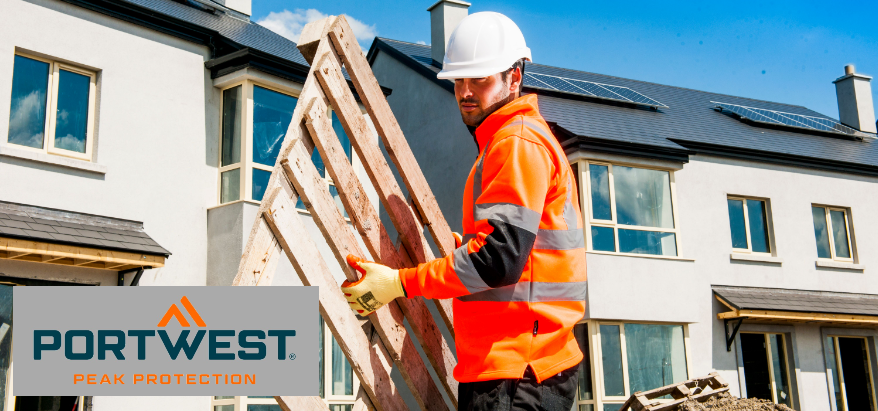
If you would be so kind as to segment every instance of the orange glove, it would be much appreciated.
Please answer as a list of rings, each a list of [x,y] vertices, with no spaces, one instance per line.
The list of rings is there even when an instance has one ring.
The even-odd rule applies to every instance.
[[[456,248],[458,248],[462,245],[462,241],[463,241],[462,237],[459,233],[455,232],[452,232],[452,234],[455,240]]]
[[[353,283],[346,281],[342,284],[341,288],[352,309],[362,315],[368,315],[398,297],[404,297],[405,293],[398,271],[377,263],[365,261],[353,255],[348,255],[346,259],[348,264],[363,274],[361,279]]]

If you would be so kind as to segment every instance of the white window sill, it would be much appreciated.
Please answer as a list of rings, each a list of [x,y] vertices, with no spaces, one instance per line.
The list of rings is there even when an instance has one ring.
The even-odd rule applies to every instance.
[[[729,255],[731,260],[745,261],[758,262],[769,263],[773,264],[782,265],[783,260],[781,258],[773,256],[769,254],[754,254],[734,253],[734,252]]]
[[[60,166],[75,169],[101,174],[107,174],[107,166],[95,163],[56,155],[51,155],[13,147],[7,144],[0,144],[0,156],[4,156]]]
[[[865,265],[861,264],[856,264],[852,263],[835,261],[831,260],[823,260],[821,259],[816,261],[816,267],[828,268],[843,269],[861,271],[865,271]]]
[[[670,260],[683,261],[693,262],[696,260],[693,259],[676,256],[653,255],[645,254],[623,253],[600,251],[592,251],[594,250],[585,252],[588,254],[608,255],[612,256],[633,257],[639,258],[658,259]]]

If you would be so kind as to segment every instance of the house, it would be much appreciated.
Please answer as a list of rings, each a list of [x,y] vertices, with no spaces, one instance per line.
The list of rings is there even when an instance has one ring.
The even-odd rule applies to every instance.
[[[849,68],[836,81],[840,121],[800,106],[719,94],[537,64],[526,64],[524,92],[538,94],[540,110],[564,148],[576,173],[586,233],[589,286],[586,314],[576,331],[585,356],[578,399],[579,410],[617,410],[630,394],[717,371],[731,385],[733,394],[787,404],[798,410],[847,410],[876,409],[875,396],[878,283],[873,275],[878,259],[872,251],[878,246],[878,219],[871,210],[878,199],[878,147],[869,78]],[[367,56],[380,83],[394,90],[389,102],[452,228],[460,227],[463,186],[479,150],[460,119],[451,81],[436,79],[450,32],[467,13],[468,3],[457,0],[440,0],[431,7],[431,46],[384,38],[376,38]]]
[[[231,285],[267,182],[309,67],[293,42],[250,21],[251,0],[0,0],[7,20],[0,29],[0,167],[0,322],[11,326],[13,285],[157,286]],[[272,398],[245,397],[169,397],[16,397],[12,381],[11,333],[3,330],[0,342],[0,409],[5,410],[84,410],[198,410],[207,411],[280,410]],[[358,387],[338,345],[324,327],[321,349],[321,394],[334,409],[349,408]],[[272,285],[302,285],[289,262],[283,258]],[[305,221],[326,256],[331,252],[302,206]],[[366,176],[356,156],[348,152],[356,170]],[[373,188],[365,184],[373,203],[379,204]],[[345,278],[336,266],[339,283]],[[345,138],[336,121],[336,132]]]

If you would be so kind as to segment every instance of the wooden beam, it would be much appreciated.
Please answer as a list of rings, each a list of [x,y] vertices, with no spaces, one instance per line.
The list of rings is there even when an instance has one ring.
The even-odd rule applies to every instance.
[[[415,263],[422,263],[433,260],[434,256],[423,233],[423,227],[420,219],[409,205],[378,145],[374,143],[372,132],[362,115],[353,95],[342,74],[339,58],[333,51],[322,56],[314,66],[316,75],[340,120],[355,151],[364,164],[365,169],[382,202],[393,224],[397,229],[402,241]],[[453,334],[453,312],[450,300],[433,300],[448,328]]]
[[[72,259],[74,264],[86,264],[97,261],[108,263],[128,264],[137,266],[160,267],[164,266],[165,257],[163,256],[114,251],[85,247],[64,245],[28,240],[0,237],[0,251],[6,251],[7,258],[11,255],[18,259],[34,257],[32,260],[36,262],[47,262],[53,264],[71,265],[67,259]],[[84,262],[81,260],[89,260]]]
[[[81,266],[92,263],[97,262],[97,260],[91,259],[74,259],[74,266]]]
[[[328,108],[324,101],[317,97],[306,103],[309,107],[305,114],[307,126],[315,146],[319,151],[337,189],[346,210],[357,228],[368,251],[373,257],[378,256],[376,260],[393,268],[409,267],[413,266],[407,255],[398,253],[370,200],[356,176],[354,169],[332,127],[331,119],[327,114]],[[457,363],[455,357],[436,324],[422,297],[409,299],[401,299],[397,301],[428,358],[455,407],[457,406],[457,382],[453,377],[453,370]]]
[[[292,145],[288,158],[281,163],[287,176],[317,225],[349,281],[356,281],[358,277],[355,270],[347,265],[346,256],[350,254],[365,259],[370,259],[360,248],[352,231],[338,209],[323,179],[312,162],[310,154],[301,143]],[[447,405],[433,382],[426,366],[418,353],[403,323],[403,314],[397,303],[392,301],[369,316],[376,330],[399,368],[413,395],[421,407],[426,410],[448,410]]]
[[[843,322],[855,324],[863,324],[878,325],[878,316],[862,315],[821,313],[809,312],[776,311],[768,310],[735,310],[717,314],[718,319],[722,320],[727,319],[745,317],[746,319],[791,322],[820,322],[839,323]]]
[[[297,198],[289,186],[285,185],[266,195],[275,206],[271,213],[263,215],[266,222],[277,235],[280,245],[292,263],[294,268],[305,286],[318,286],[319,294],[320,312],[343,352],[348,359],[356,376],[379,410],[398,411],[407,409],[390,376],[393,360],[379,340],[370,341],[360,327],[359,322],[351,310],[339,287],[309,234],[295,208]]]
[[[340,55],[360,97],[378,132],[383,138],[384,146],[398,170],[409,192],[442,254],[447,256],[455,249],[455,242],[450,229],[405,138],[373,73],[351,29],[344,16],[339,16],[328,31],[328,35]]]

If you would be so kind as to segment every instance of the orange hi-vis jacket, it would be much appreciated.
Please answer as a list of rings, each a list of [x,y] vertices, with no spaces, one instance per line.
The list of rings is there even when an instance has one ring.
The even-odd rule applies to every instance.
[[[528,365],[532,367],[539,382],[579,363],[583,357],[572,332],[574,325],[585,315],[586,271],[583,229],[575,180],[565,154],[538,111],[537,96],[532,94],[516,99],[491,114],[475,131],[480,153],[469,175],[463,199],[463,245],[447,256],[399,272],[408,297],[452,298],[458,364],[454,370],[455,380],[465,382],[522,378]]]

